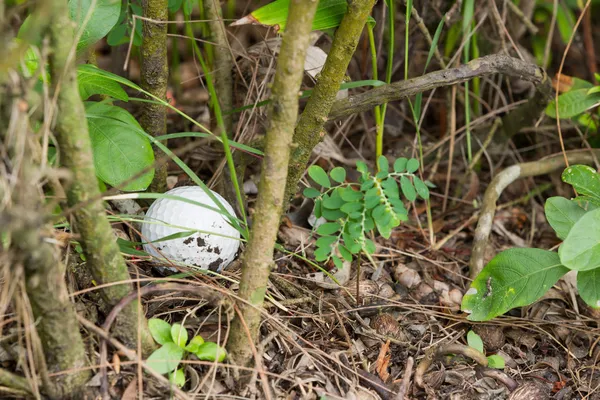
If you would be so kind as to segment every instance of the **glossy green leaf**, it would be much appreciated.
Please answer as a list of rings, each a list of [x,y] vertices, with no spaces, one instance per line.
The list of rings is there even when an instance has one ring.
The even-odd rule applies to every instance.
[[[577,204],[577,202],[558,196],[546,199],[545,208],[545,214],[548,221],[560,239],[564,240],[573,226],[586,212],[586,211]]]
[[[201,345],[197,352],[193,353],[201,360],[204,361],[211,361],[222,362],[226,359],[227,353],[225,349],[213,342],[206,342],[202,345]]]
[[[488,368],[500,369],[504,369],[505,367],[505,360],[501,356],[496,354],[497,355],[492,355],[487,357],[488,363]]]
[[[197,335],[190,340],[190,341],[186,347],[185,345],[185,350],[189,352],[194,353],[198,350],[200,345],[204,344],[204,340],[201,336]]]
[[[86,103],[86,112],[94,159],[94,163],[97,176],[105,182],[113,186],[119,186],[143,170],[152,166],[154,161],[154,153],[149,140],[143,134],[143,130],[132,115],[122,108],[104,103]],[[154,169],[120,188],[125,191],[137,191],[146,189],[151,182],[154,175]]]
[[[321,195],[320,191],[317,190],[311,187],[308,187],[304,189],[303,194],[305,197],[310,198],[315,198]]]
[[[557,253],[546,250],[527,248],[513,248],[500,253],[490,261],[472,283],[470,288],[464,295],[461,307],[462,311],[471,314],[466,318],[473,321],[481,321],[488,320],[505,313],[511,309],[531,304],[537,300],[553,286],[568,270],[560,261]]]
[[[268,26],[274,26],[276,30],[283,32],[285,30],[288,14],[290,0],[276,0],[256,10],[249,15],[236,22],[235,25],[239,25],[251,23],[256,23]],[[312,30],[326,30],[338,27],[347,9],[347,0],[320,0],[313,21]],[[369,17],[369,23],[374,24],[374,20]]]
[[[71,19],[77,23],[77,31],[83,29],[82,34],[77,45],[77,51],[79,52],[89,47],[101,39],[111,31],[118,21],[121,10],[121,0],[69,0],[68,5]]]
[[[430,196],[429,189],[425,183],[419,178],[416,176],[414,176],[413,179],[414,186],[418,195],[423,199],[425,200],[429,199]]]
[[[408,160],[406,167],[407,172],[412,173],[413,173],[418,170],[419,166],[419,162],[417,159],[413,158],[409,159],[411,160]]]
[[[559,249],[559,254],[562,264],[572,270],[583,271],[595,269],[600,267],[600,208],[587,213],[574,224],[563,243]]]
[[[402,192],[407,199],[408,200],[412,202],[416,199],[416,192],[414,186],[406,176],[401,176],[400,181],[400,185]]]
[[[186,345],[188,340],[188,334],[186,329],[180,324],[176,323],[171,326],[171,337],[173,342],[175,343],[180,347],[185,348]]]
[[[590,306],[594,308],[600,308],[600,269],[592,269],[594,270],[582,271],[577,272],[577,289],[582,299]]]
[[[563,182],[571,184],[580,196],[588,196],[597,200],[600,201],[600,176],[595,169],[585,165],[574,165],[567,168],[563,171],[562,178]]]
[[[123,88],[115,81],[103,75],[96,74],[97,67],[94,67],[88,64],[82,64],[77,67],[77,81],[80,95],[83,100],[87,100],[90,96],[98,94],[112,97],[112,98],[124,101],[128,101],[129,97]]]
[[[308,175],[318,184],[326,188],[330,188],[331,184],[326,172],[320,166],[316,165],[313,165],[308,168]]]
[[[339,231],[341,229],[341,225],[337,222],[326,222],[328,223],[321,224],[317,229],[317,233],[320,235],[330,235],[334,233]]]
[[[336,167],[330,171],[330,176],[333,181],[340,183],[344,183],[344,182],[346,178],[346,172],[344,168],[340,167]]]
[[[181,367],[174,372],[169,375],[169,381],[179,387],[183,387],[184,386],[186,381],[184,371]]]
[[[146,361],[146,363],[151,369],[160,374],[166,374],[175,370],[179,364],[183,357],[185,350],[171,341],[170,343],[166,343],[161,347],[152,353]]]
[[[171,325],[165,321],[161,319],[156,318],[148,319],[148,327],[151,335],[156,342],[162,345],[173,341],[171,337]]]
[[[482,353],[484,353],[484,347],[483,342],[480,336],[474,332],[473,331],[469,331],[467,335],[467,342],[469,346],[470,347],[475,349]]]
[[[571,90],[563,94],[558,97],[558,111],[560,119],[566,119],[574,117],[588,110],[600,105],[600,93],[593,93],[588,95],[588,89],[580,89],[576,90]],[[545,111],[548,116],[552,118],[556,118],[556,104],[553,100],[547,107]]]

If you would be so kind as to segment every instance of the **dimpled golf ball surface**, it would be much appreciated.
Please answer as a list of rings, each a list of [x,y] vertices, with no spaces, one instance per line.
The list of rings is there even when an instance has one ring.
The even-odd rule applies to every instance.
[[[166,258],[172,261],[183,263],[199,267],[203,269],[220,270],[226,267],[234,259],[239,247],[239,240],[207,233],[214,233],[235,238],[240,238],[239,232],[229,224],[225,216],[215,211],[200,206],[177,200],[165,198],[155,200],[149,208],[145,217],[145,221],[153,221],[158,223],[144,223],[142,227],[142,235],[147,242],[153,242],[167,236],[188,230],[174,227],[174,226],[187,228],[204,232],[195,232],[189,236],[143,245],[147,253],[158,258]],[[199,186],[185,186],[171,189],[166,194],[186,198],[219,210],[218,206]],[[236,215],[228,202],[217,193],[211,192],[232,216]]]

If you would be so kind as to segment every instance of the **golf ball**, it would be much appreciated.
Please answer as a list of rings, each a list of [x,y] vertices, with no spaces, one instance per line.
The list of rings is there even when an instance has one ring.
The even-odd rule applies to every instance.
[[[161,259],[165,258],[175,262],[183,263],[205,269],[220,271],[232,262],[239,248],[239,232],[230,224],[225,216],[218,212],[201,206],[174,199],[161,198],[154,201],[146,213],[145,222],[142,226],[142,237],[145,242],[144,249],[147,253]],[[182,186],[170,190],[166,194],[185,198],[200,203],[218,210],[218,205],[198,186]],[[235,216],[234,210],[228,202],[216,192],[211,192],[214,196],[224,207],[230,215]],[[198,231],[188,236],[162,241],[157,241],[163,238],[178,232]]]

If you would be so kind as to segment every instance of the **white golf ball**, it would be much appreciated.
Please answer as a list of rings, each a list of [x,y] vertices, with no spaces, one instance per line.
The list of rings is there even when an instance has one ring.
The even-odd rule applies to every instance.
[[[183,263],[205,269],[220,271],[232,262],[239,248],[239,232],[229,224],[225,216],[215,211],[203,207],[178,200],[162,198],[154,201],[146,213],[145,218],[146,223],[142,224],[142,235],[145,242],[144,249],[147,253],[160,259],[165,258],[175,262]],[[200,186],[182,186],[170,190],[166,194],[185,198],[219,210],[219,208]],[[200,231],[185,237],[155,242],[174,233],[199,230]],[[235,217],[235,212],[229,203],[216,192],[211,192],[231,215]]]

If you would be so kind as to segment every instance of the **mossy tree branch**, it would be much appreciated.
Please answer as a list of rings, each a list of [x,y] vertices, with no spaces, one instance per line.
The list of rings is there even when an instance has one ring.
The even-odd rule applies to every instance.
[[[368,17],[374,4],[374,0],[354,0],[348,3],[348,9],[337,30],[330,51],[311,96],[299,120],[294,133],[293,141],[297,147],[292,152],[286,186],[285,200],[287,204],[296,193],[298,183],[304,173],[311,154],[314,148],[323,138],[323,129],[335,100],[341,84],[345,76],[348,65],[353,55]]]
[[[265,153],[254,220],[248,245],[243,257],[242,272],[239,294],[240,300],[237,305],[241,313],[233,319],[231,334],[227,344],[230,355],[236,363],[246,365],[250,363],[259,332],[260,318],[270,270],[273,260],[273,251],[284,202],[284,187],[281,183],[286,181],[293,135],[298,113],[298,96],[304,71],[304,64],[312,23],[318,2],[313,0],[291,0],[290,5],[289,16],[272,88],[272,103],[268,112],[270,123],[266,136]],[[248,338],[246,326],[250,334]]]
[[[75,397],[90,377],[83,340],[80,333],[75,309],[69,298],[65,278],[65,268],[60,258],[58,248],[50,242],[52,226],[46,223],[45,215],[40,215],[40,210],[45,210],[41,195],[39,179],[44,176],[34,161],[39,139],[34,137],[30,129],[27,103],[23,99],[27,95],[19,93],[21,86],[12,81],[12,103],[7,96],[7,106],[0,113],[10,123],[8,127],[0,126],[0,137],[13,161],[6,164],[15,167],[4,178],[13,175],[15,184],[12,190],[12,207],[7,207],[0,215],[4,232],[10,233],[11,241],[10,253],[14,266],[10,268],[16,271],[23,267],[27,295],[36,324],[36,329],[42,345],[48,372],[71,371],[45,383],[45,391],[51,398],[58,399]],[[32,393],[32,389],[26,379],[3,371],[0,375],[0,385]],[[12,183],[4,182],[0,187],[11,187]]]
[[[143,19],[143,37],[141,49],[142,58],[141,69],[141,87],[156,97],[166,100],[166,95],[168,80],[167,37],[168,5],[168,0],[143,0],[144,21]],[[143,103],[140,119],[140,124],[145,131],[153,136],[160,136],[166,134],[166,107],[159,104],[149,103]],[[150,187],[150,191],[161,193],[166,191],[167,164],[156,167],[153,181]],[[155,155],[159,153],[155,147]],[[166,23],[158,23],[162,20]]]
[[[49,34],[53,52],[49,57],[51,73],[52,91],[57,100],[56,118],[54,132],[61,154],[62,166],[71,173],[72,180],[67,192],[68,206],[73,207],[81,203],[86,204],[73,211],[72,229],[79,234],[87,265],[98,285],[125,282],[130,279],[126,263],[121,255],[103,206],[94,167],[92,149],[84,108],[79,94],[74,59],[70,54],[74,45],[74,23],[70,20],[67,4],[64,0],[54,0],[53,4],[52,23]],[[146,320],[142,318],[142,323],[138,326],[137,303],[133,303],[120,314],[115,332],[128,346],[136,347],[139,327],[141,332],[142,346],[144,353],[150,352],[155,346],[148,330]],[[126,282],[105,287],[101,291],[104,300],[110,305],[114,305],[132,290],[132,286]]]

